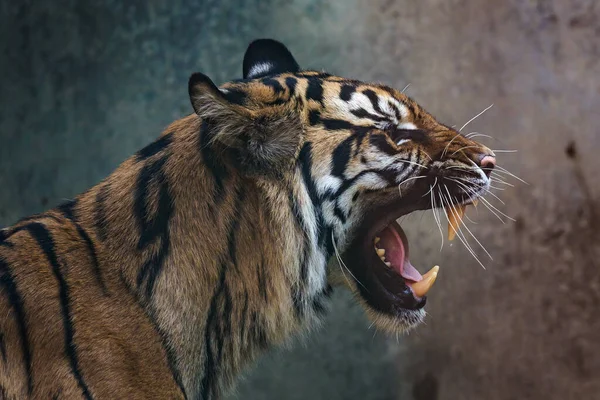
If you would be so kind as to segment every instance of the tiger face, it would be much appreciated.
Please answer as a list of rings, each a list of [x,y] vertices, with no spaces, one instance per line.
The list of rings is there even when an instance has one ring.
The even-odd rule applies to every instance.
[[[496,157],[490,149],[462,135],[456,130],[439,122],[419,105],[399,91],[383,85],[366,83],[314,71],[302,71],[287,48],[275,41],[259,40],[251,43],[244,60],[244,79],[227,83],[218,88],[204,75],[196,74],[190,79],[189,90],[196,113],[220,127],[213,139],[236,152],[241,169],[256,179],[275,182],[288,188],[295,217],[311,242],[314,253],[309,262],[310,292],[318,293],[328,283],[343,282],[353,291],[379,328],[395,333],[415,326],[423,320],[426,295],[437,275],[437,267],[423,275],[410,263],[408,238],[396,219],[417,210],[443,208],[449,213],[456,213],[488,191]]]

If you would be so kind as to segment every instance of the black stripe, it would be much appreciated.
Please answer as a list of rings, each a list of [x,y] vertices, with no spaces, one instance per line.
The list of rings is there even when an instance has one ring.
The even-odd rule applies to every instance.
[[[169,222],[174,211],[174,205],[171,197],[167,180],[162,169],[167,157],[163,158],[145,166],[139,176],[136,189],[134,209],[140,229],[140,238],[138,242],[138,250],[143,250],[160,238],[161,242],[160,247],[142,266],[138,272],[137,282],[139,288],[146,279],[146,295],[148,299],[152,296],[155,283],[163,267],[170,250]],[[153,219],[146,221],[150,216],[147,207],[149,194],[148,190],[153,179],[159,184],[158,203],[157,212]]]
[[[77,203],[75,199],[57,206],[60,212],[73,223],[81,239],[85,242],[92,261],[92,269],[97,282],[105,296],[108,295],[107,289],[101,273],[96,250],[94,245],[90,237],[84,229],[79,224],[74,212],[74,208]]]
[[[310,110],[309,113],[309,117],[308,117],[310,126],[311,125],[316,125],[320,120],[320,112],[317,110]]]
[[[344,84],[341,88],[339,96],[341,100],[345,101],[349,101],[351,98],[352,94],[356,91],[356,87],[352,85]]]
[[[153,296],[153,290],[157,279],[162,270],[164,263],[169,252],[169,239],[167,235],[167,238],[163,238],[159,250],[143,263],[138,272],[137,280],[136,281],[138,288],[143,285],[144,280],[146,280],[145,296],[148,299]]]
[[[244,286],[244,306],[242,310],[240,321],[241,324],[240,329],[240,340],[242,348],[244,348],[244,346],[249,347],[249,342],[245,341],[247,321],[248,308],[249,298],[247,289]]]
[[[340,206],[336,204],[336,205],[334,208],[334,214],[340,221],[343,225],[345,223],[347,218],[339,207]]]
[[[265,78],[261,80],[263,84],[273,89],[276,95],[278,95],[285,92],[285,90],[281,83],[275,79],[271,78]]]
[[[306,91],[306,98],[311,99],[320,103],[323,104],[323,90],[322,83],[320,79],[316,77],[308,77],[307,79],[308,83]]]
[[[169,220],[173,211],[171,199],[168,190],[168,185],[164,176],[162,169],[168,157],[164,157],[154,162],[145,165],[139,174],[136,184],[134,202],[134,213],[138,222],[140,234],[140,238],[137,245],[138,250],[142,250],[159,237],[167,230]],[[160,184],[158,208],[155,218],[149,221],[150,213],[147,207],[153,180]]]
[[[200,132],[200,137],[199,144],[204,163],[207,169],[212,176],[215,182],[215,196],[214,200],[217,206],[221,204],[224,198],[225,192],[224,181],[228,178],[228,173],[223,163],[221,162],[213,151],[210,145],[213,135],[212,128],[207,120],[203,120]]]
[[[32,370],[32,358],[28,338],[28,330],[24,308],[23,300],[19,292],[8,264],[4,259],[0,258],[0,285],[7,295],[10,304],[14,312],[15,319],[17,324],[21,343],[21,349],[23,356],[23,360],[27,377],[27,382],[28,394],[31,395],[33,387]]]
[[[187,399],[187,395],[184,389],[180,374],[176,366],[176,356],[171,344],[170,343],[168,336],[160,327],[156,321],[155,310],[150,306],[148,316],[150,321],[158,335],[161,341],[162,346],[165,351],[167,360],[168,367],[172,374],[174,380],[177,385],[180,389],[183,395],[184,399]],[[130,292],[132,292],[130,286],[125,278],[121,274],[121,279],[125,284]]]
[[[428,135],[427,131],[422,130],[418,129],[394,129],[389,131],[389,135],[395,143],[399,142],[400,140],[409,139],[415,142],[425,144],[431,141]]]
[[[300,152],[297,160],[301,163],[303,180],[307,190],[313,206],[318,209],[320,205],[321,201],[317,191],[316,186],[312,178],[312,142],[306,142],[303,146]]]
[[[362,92],[370,101],[374,110],[378,113],[381,114],[385,114],[381,109],[379,105],[379,97],[373,90],[367,89]]]
[[[155,155],[167,148],[172,142],[173,137],[173,133],[169,132],[137,152],[136,155],[136,161],[142,161]]]
[[[44,225],[37,223],[32,223],[26,228],[37,242],[45,255],[59,284],[59,296],[62,313],[63,325],[65,332],[65,351],[70,362],[71,370],[86,399],[93,399],[80,371],[76,347],[74,343],[75,330],[72,321],[72,317],[70,308],[69,287],[60,270],[60,266],[55,251],[55,244],[49,232]]]
[[[360,127],[349,122],[345,120],[331,119],[321,119],[321,121],[326,129],[331,130],[345,130],[343,129],[352,130]]]
[[[205,355],[203,377],[201,384],[201,399],[209,400],[216,387],[217,375],[217,361],[214,354],[212,344],[213,340],[212,336],[219,317],[219,302],[225,286],[226,269],[226,265],[222,264],[220,274],[219,283],[212,297],[206,322],[205,335]],[[218,343],[217,348],[222,347],[222,336],[217,332],[215,339]]]
[[[331,175],[338,177],[343,178],[347,165],[350,160],[350,156],[352,148],[352,144],[355,139],[353,136],[349,136],[337,146],[334,150],[332,154],[331,167]]]
[[[315,183],[312,178],[312,146],[311,142],[306,142],[299,153],[298,162],[301,164],[303,181],[308,193],[314,208],[315,218],[317,226],[318,235],[321,241],[324,234],[323,217],[321,207],[322,200],[317,191]]]
[[[395,104],[388,100],[388,103],[389,107],[393,109],[394,113],[396,118],[399,123],[402,122],[402,116],[400,111],[396,105],[397,104]]]
[[[226,282],[226,277],[228,262],[228,257],[235,266],[235,234],[238,229],[241,212],[241,208],[245,197],[245,193],[240,191],[236,199],[234,209],[234,213],[228,234],[228,253],[221,256],[221,263],[219,283],[212,297],[209,309],[205,330],[205,355],[203,376],[200,391],[202,399],[208,399],[217,394],[218,382],[218,375],[217,370],[221,365],[220,363],[223,356],[225,338],[231,338],[231,321],[233,305],[229,288]],[[219,312],[221,303],[222,303],[222,313]],[[233,346],[233,341],[230,339],[230,345]]]
[[[229,101],[232,103],[239,105],[244,105],[246,102],[248,96],[247,93],[242,90],[238,89],[231,88],[227,88],[225,92],[222,92],[224,97]]]
[[[261,260],[261,263],[257,265],[258,280],[259,288],[261,294],[266,304],[267,302],[268,304],[268,295],[266,285],[267,285],[267,281],[265,278],[265,269],[264,260]]]
[[[369,137],[369,142],[370,144],[386,154],[392,156],[398,155],[398,149],[390,143],[388,137],[384,134],[371,134]]]
[[[318,78],[326,78],[331,76],[331,74],[324,72],[314,71],[310,71],[306,70],[308,71],[301,71],[297,73],[296,74],[296,75],[305,77]]]
[[[7,362],[7,358],[6,349],[5,345],[4,334],[0,332],[0,351],[2,358],[3,363],[6,364]]]
[[[288,86],[290,95],[290,99],[295,93],[295,92],[297,84],[297,79],[292,77],[287,77],[285,80],[285,84]]]
[[[379,122],[385,121],[389,121],[389,118],[380,116],[370,113],[364,109],[362,108],[358,108],[360,109],[351,110],[350,112],[355,116],[358,118],[363,118],[368,119]]]
[[[95,210],[94,209],[95,217],[95,225],[96,233],[101,242],[107,240],[107,222],[105,206],[109,193],[108,194],[109,189],[108,182],[99,187],[96,195]]]

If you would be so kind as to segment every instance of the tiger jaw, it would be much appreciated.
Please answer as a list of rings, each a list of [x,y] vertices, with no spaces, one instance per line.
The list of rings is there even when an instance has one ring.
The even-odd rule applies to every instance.
[[[433,205],[423,195],[429,187],[427,183],[423,182],[404,192],[403,198],[394,205],[379,206],[367,213],[360,228],[355,232],[347,250],[342,257],[355,279],[351,281],[352,289],[358,293],[369,314],[376,322],[378,327],[393,332],[402,331],[414,328],[422,322],[426,315],[424,310],[427,300],[427,295],[433,287],[439,272],[439,265],[422,274],[410,263],[408,238],[401,226],[397,223],[397,219],[418,210],[431,209]],[[465,199],[463,203],[456,204],[443,210],[448,216],[448,240],[453,240],[459,228],[467,206],[477,204],[477,199]]]

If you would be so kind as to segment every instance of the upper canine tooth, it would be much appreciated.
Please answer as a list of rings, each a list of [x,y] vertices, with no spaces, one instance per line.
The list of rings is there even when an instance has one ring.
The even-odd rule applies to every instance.
[[[376,249],[376,251],[378,255],[378,256],[383,257],[385,254],[385,249],[378,249],[380,248]]]
[[[466,207],[465,205],[457,205],[453,207],[449,206],[446,209],[448,220],[448,240],[452,241],[456,235],[458,231],[464,215]]]

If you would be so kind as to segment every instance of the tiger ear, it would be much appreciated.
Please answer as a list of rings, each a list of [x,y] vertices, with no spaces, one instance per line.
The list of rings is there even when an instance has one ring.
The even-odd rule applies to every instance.
[[[286,46],[276,40],[268,39],[259,39],[251,42],[246,51],[243,62],[243,79],[252,79],[288,72],[299,72],[299,66],[295,59]]]
[[[244,104],[243,92],[237,91],[220,90],[205,74],[195,73],[189,78],[188,89],[192,106],[198,116],[210,123],[212,130],[210,143],[217,142],[225,146],[236,150],[236,154],[243,167],[250,172],[258,170],[262,173],[279,173],[284,166],[289,164],[293,161],[301,140],[302,128],[299,116],[289,113],[281,114],[268,109],[254,111],[247,108]]]

